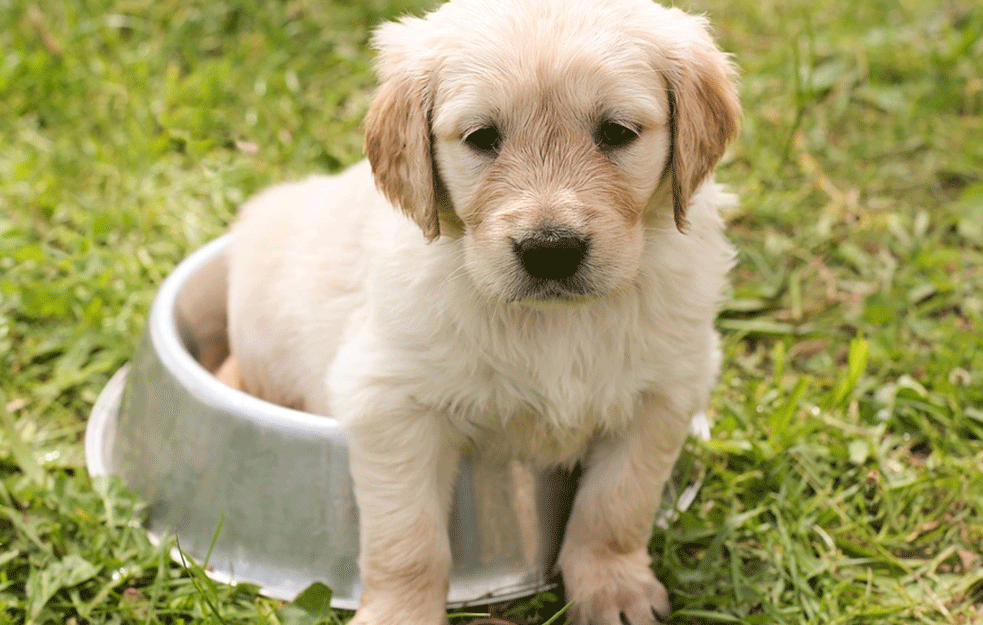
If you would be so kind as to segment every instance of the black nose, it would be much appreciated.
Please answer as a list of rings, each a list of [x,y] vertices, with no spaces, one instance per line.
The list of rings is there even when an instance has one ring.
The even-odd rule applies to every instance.
[[[562,280],[575,274],[586,256],[588,248],[588,240],[581,236],[546,231],[536,233],[514,243],[514,251],[524,269],[532,277],[542,279]]]

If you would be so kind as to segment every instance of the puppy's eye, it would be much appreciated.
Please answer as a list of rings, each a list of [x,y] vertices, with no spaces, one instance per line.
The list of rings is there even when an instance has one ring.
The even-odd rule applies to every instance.
[[[595,141],[602,151],[608,151],[624,147],[628,145],[638,138],[638,132],[621,124],[614,122],[603,122],[597,129],[595,136]]]
[[[486,153],[497,154],[501,147],[502,138],[498,130],[492,126],[485,126],[471,132],[465,136],[464,140],[467,145],[476,151]]]

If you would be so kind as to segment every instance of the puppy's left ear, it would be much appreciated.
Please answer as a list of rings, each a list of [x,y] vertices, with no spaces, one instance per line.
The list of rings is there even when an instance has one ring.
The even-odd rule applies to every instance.
[[[424,54],[414,53],[415,34],[422,26],[422,19],[408,18],[401,22],[385,24],[376,31],[373,42],[378,51],[377,69],[383,81],[365,118],[366,150],[377,185],[386,197],[418,225],[429,242],[435,240],[440,234],[436,202],[436,174],[433,162],[430,117],[433,100],[432,74]]]
[[[671,143],[668,167],[671,179],[675,223],[679,231],[684,231],[687,225],[686,212],[692,195],[721,159],[729,142],[737,136],[740,124],[740,107],[735,84],[736,71],[729,59],[716,45],[709,34],[708,23],[704,18],[687,15],[676,9],[671,9],[676,18],[682,17],[689,23],[681,30],[685,35],[682,41],[677,41],[674,52],[669,59],[670,65],[664,73],[668,85]]]

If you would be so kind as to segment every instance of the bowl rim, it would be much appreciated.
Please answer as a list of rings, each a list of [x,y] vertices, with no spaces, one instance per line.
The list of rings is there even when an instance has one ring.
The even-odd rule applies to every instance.
[[[199,401],[213,408],[234,413],[237,417],[274,430],[297,432],[329,438],[342,438],[340,424],[336,418],[309,413],[274,404],[227,385],[219,380],[191,355],[180,338],[178,330],[176,305],[182,290],[195,275],[211,262],[219,262],[231,241],[231,234],[225,234],[201,247],[183,259],[163,282],[151,306],[147,324],[147,333],[156,356],[176,382]]]

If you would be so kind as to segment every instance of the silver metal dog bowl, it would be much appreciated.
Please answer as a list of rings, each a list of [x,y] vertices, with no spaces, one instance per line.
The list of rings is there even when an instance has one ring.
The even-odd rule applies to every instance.
[[[211,373],[227,355],[225,298],[226,274],[224,251],[228,241],[224,236],[191,255],[165,280],[153,304],[146,334],[130,365],[118,371],[102,391],[92,411],[86,434],[86,458],[90,475],[116,475],[149,504],[148,535],[156,543],[169,533],[177,533],[182,550],[200,563],[209,553],[208,574],[219,581],[256,583],[266,595],[289,601],[315,580],[332,587],[334,608],[355,609],[359,597],[357,512],[348,465],[346,443],[336,421],[270,404],[220,383]],[[453,607],[507,600],[547,589],[575,487],[575,477],[562,471],[535,473],[522,464],[493,465],[473,457],[462,462],[450,524],[453,562],[448,604]],[[699,486],[692,470],[683,470],[678,485],[668,488],[663,522],[677,505],[688,505]]]

